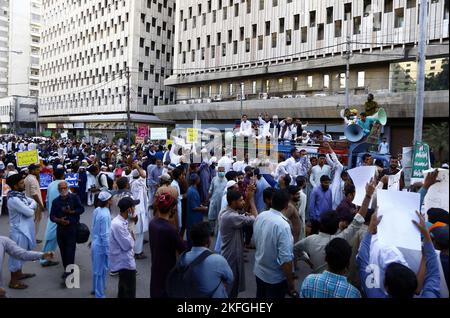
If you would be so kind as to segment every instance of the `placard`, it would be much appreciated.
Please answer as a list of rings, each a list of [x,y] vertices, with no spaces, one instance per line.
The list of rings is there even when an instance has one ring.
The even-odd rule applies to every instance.
[[[17,166],[21,168],[26,167],[32,164],[38,164],[40,163],[38,154],[38,150],[34,150],[30,151],[25,151],[16,153],[16,156]]]
[[[68,184],[70,189],[71,188],[78,188],[78,173],[66,173],[65,176],[65,180]]]
[[[43,189],[47,189],[49,185],[50,185],[53,180],[53,176],[51,174],[47,173],[41,173],[40,176],[40,188]]]
[[[198,129],[192,128],[187,128],[187,132],[186,141],[188,143],[196,143],[198,140]]]
[[[428,145],[424,143],[417,142],[415,146],[413,155],[412,160],[412,170],[411,183],[421,182],[424,178],[424,174],[423,172],[431,168],[430,157],[430,149]]]
[[[151,128],[150,131],[150,139],[153,140],[167,140],[167,128]]]

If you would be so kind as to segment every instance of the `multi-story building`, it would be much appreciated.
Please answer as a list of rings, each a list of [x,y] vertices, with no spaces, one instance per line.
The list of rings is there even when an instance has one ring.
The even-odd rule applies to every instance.
[[[65,129],[70,133],[79,135],[98,134],[112,136],[117,132],[126,130],[128,109],[130,113],[132,129],[139,123],[158,125],[167,123],[153,115],[153,105],[172,104],[175,100],[174,89],[164,87],[164,79],[172,74],[175,4],[174,0],[112,0],[68,1],[44,0],[44,22],[41,71],[42,75],[40,108],[39,110],[41,129]],[[128,91],[130,96],[128,105]]]
[[[39,69],[41,20],[42,0],[36,0],[10,1],[4,0],[0,0],[0,97],[11,96],[15,95],[28,97],[27,96],[38,98],[39,93]]]
[[[266,111],[272,115],[298,117],[309,121],[312,129],[321,129],[331,133],[342,133],[344,128],[338,114],[345,104],[347,52],[351,53],[349,58],[350,70],[349,84],[350,106],[361,109],[369,92],[373,93],[379,104],[386,108],[389,118],[385,133],[399,143],[412,139],[412,134],[415,100],[415,92],[395,92],[395,64],[406,62],[414,64],[417,56],[419,0],[304,0],[300,1],[286,0],[183,0],[177,2],[175,26],[175,39],[174,74],[165,83],[178,89],[174,105],[155,107],[155,114],[160,117],[188,123],[195,116],[205,124],[219,126],[233,124],[243,112],[254,118],[260,113]],[[449,19],[449,0],[429,0],[427,58],[445,63],[441,58],[448,57]],[[446,89],[425,94],[425,117],[429,119],[448,117],[448,83]]]

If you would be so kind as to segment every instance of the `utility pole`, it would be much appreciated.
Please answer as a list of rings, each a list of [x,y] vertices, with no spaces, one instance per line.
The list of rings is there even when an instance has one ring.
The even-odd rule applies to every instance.
[[[415,116],[414,139],[414,144],[422,141],[423,121],[424,107],[425,76],[425,68],[426,58],[425,54],[426,49],[427,27],[427,9],[428,5],[427,0],[421,0],[420,3],[419,38],[418,53],[417,59],[418,63],[417,73],[416,100]]]
[[[346,63],[346,69],[345,88],[345,92],[346,102],[345,100],[346,109],[348,109],[350,108],[349,93],[349,88],[350,68],[351,49],[350,45],[351,43],[350,40],[350,36],[347,36],[346,49],[346,57],[345,55]]]
[[[126,70],[127,82],[127,128],[128,134],[127,132],[128,147],[130,150],[131,146],[131,129],[130,127],[131,123],[130,104],[130,71],[128,66]]]
[[[240,105],[241,119],[243,115],[243,104],[244,88],[244,83],[241,83],[240,86],[241,90],[240,97]]]
[[[35,122],[36,127],[36,131],[35,136],[38,137],[39,131],[39,123],[38,125],[39,111],[38,113],[39,109],[38,102],[38,97],[36,97],[35,112],[36,110],[36,124]]]

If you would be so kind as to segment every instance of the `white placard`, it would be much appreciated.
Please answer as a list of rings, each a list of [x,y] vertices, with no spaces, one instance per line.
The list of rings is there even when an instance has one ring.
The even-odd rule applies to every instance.
[[[422,212],[426,213],[430,208],[441,208],[449,212],[449,169],[438,169],[439,173],[437,179],[440,181],[436,183],[429,188],[424,200],[424,208]],[[424,171],[424,176],[433,171],[435,170],[433,169]]]
[[[400,191],[400,183],[401,175],[402,171],[399,171],[396,175],[392,175],[388,176],[389,178],[388,185],[388,189],[391,190]]]
[[[419,219],[416,213],[420,208],[420,194],[411,192],[384,190],[377,189],[378,216],[384,216],[377,228],[377,235],[381,243],[385,245],[421,251],[421,239],[420,232],[416,226],[412,222],[412,220],[419,222]]]
[[[150,139],[153,140],[167,140],[167,128],[150,128]]]
[[[365,196],[366,192],[366,186],[375,175],[376,167],[374,166],[362,166],[347,171],[352,180],[356,190],[355,199],[354,197],[353,203],[358,206],[361,206]]]

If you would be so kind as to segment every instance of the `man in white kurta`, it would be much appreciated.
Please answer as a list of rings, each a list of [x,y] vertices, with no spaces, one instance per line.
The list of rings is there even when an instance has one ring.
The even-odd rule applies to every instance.
[[[135,257],[138,259],[142,259],[146,258],[143,252],[144,238],[144,234],[148,232],[149,218],[148,207],[149,209],[148,195],[147,197],[148,192],[146,184],[146,179],[140,175],[140,173],[137,169],[132,171],[132,179],[130,183],[130,189],[134,199],[141,201],[135,208],[136,215],[138,216],[138,221],[135,227],[135,248],[134,246]]]

